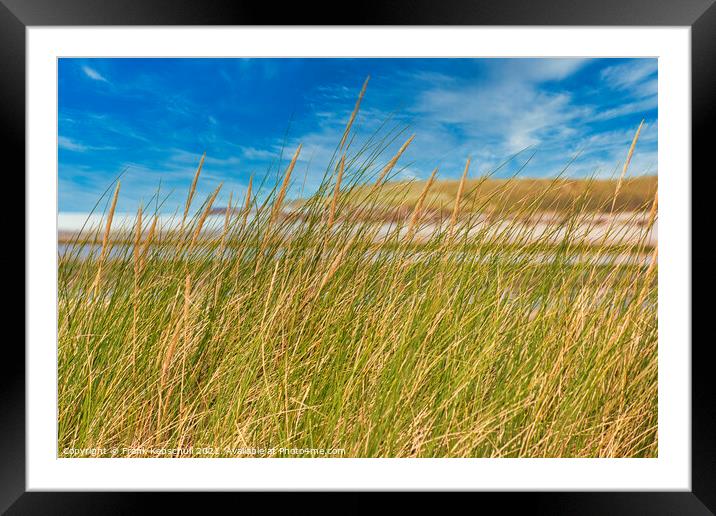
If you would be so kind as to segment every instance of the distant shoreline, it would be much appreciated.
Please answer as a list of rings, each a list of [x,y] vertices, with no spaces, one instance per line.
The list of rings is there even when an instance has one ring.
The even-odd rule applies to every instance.
[[[597,213],[583,214],[579,223],[570,229],[586,245],[629,245],[641,242],[648,247],[656,247],[658,240],[658,219],[648,233],[644,234],[649,217],[649,213],[641,212]],[[515,235],[515,240],[526,244],[538,241],[556,244],[564,237],[565,228],[560,228],[564,215],[554,212],[533,213],[529,218],[522,219],[505,216],[496,219],[486,214],[472,214],[469,234],[474,235],[484,232],[497,236],[500,232],[509,231]],[[80,239],[89,244],[101,242],[101,230],[104,219],[98,214],[92,216],[81,233],[82,224],[87,220],[87,214],[74,214],[69,217],[61,215],[58,219],[58,243],[67,244]],[[115,214],[111,235],[116,242],[133,240],[135,214]],[[398,226],[404,226],[405,219],[383,221],[365,220],[366,225],[376,230],[375,239],[384,238],[389,232],[399,230]],[[438,231],[447,219],[426,218],[416,235],[416,243],[425,242]],[[225,220],[225,215],[210,215],[201,234],[203,239],[212,240],[220,234]],[[179,229],[179,218],[172,216],[160,216],[158,226],[164,234]],[[294,211],[284,211],[286,233],[302,219]],[[337,219],[337,225],[344,224],[343,220]],[[356,223],[354,219],[347,224]]]

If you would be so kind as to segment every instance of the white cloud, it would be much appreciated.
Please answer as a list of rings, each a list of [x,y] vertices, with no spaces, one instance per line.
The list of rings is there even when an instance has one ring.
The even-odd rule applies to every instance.
[[[443,125],[450,124],[455,125],[468,136],[480,142],[498,146],[499,150],[504,153],[511,153],[542,142],[545,137],[558,130],[564,134],[572,132],[571,123],[587,114],[586,109],[573,106],[570,95],[563,93],[551,93],[542,91],[534,85],[525,82],[512,81],[489,84],[490,86],[453,88],[446,89],[440,88],[431,89],[422,94],[418,103],[414,108],[415,112]]]
[[[83,66],[82,69],[86,76],[96,81],[106,82],[110,82],[107,79],[98,72],[92,68],[88,66]]]
[[[629,90],[635,93],[651,94],[655,93],[656,79],[647,82],[647,80],[657,73],[657,59],[643,59],[609,67],[604,69],[601,73],[601,77],[608,85],[614,89],[623,90]]]
[[[634,136],[637,126],[629,128],[621,129],[592,134],[581,139],[578,143],[578,145],[589,151],[608,149],[626,153]],[[657,141],[658,129],[656,121],[651,123],[645,123],[641,130],[638,142],[638,147],[647,143],[653,143]]]
[[[270,150],[263,149],[259,149],[254,147],[242,147],[242,154],[244,158],[251,161],[256,160],[270,160],[278,157],[278,154]]]
[[[616,107],[597,112],[591,119],[595,121],[609,120],[623,116],[638,113],[643,113],[657,108],[658,104],[658,97],[655,95],[632,102],[626,103]]]
[[[88,148],[88,147],[73,140],[67,137],[59,136],[58,139],[58,146],[64,149],[77,152],[85,152]]]
[[[88,145],[84,143],[79,142],[71,138],[63,136],[58,136],[58,147],[67,150],[77,152],[95,151],[114,150],[116,149],[116,147],[110,146],[100,146]]]
[[[656,96],[658,92],[658,82],[656,78],[642,82],[636,89],[635,87],[635,92],[638,96],[643,97],[652,96],[650,95]]]
[[[556,58],[552,59],[532,59],[526,60],[520,59],[510,60],[504,68],[506,76],[511,80],[539,82],[562,80],[576,72],[589,61],[588,59],[576,58]]]

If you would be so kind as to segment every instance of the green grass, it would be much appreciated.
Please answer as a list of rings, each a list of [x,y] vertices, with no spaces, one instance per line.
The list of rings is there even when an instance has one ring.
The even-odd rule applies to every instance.
[[[318,193],[300,204],[300,216],[290,220],[276,215],[287,191],[277,184],[269,194],[248,199],[258,214],[245,219],[241,211],[229,213],[224,232],[192,238],[212,204],[208,200],[187,218],[182,231],[149,231],[154,215],[144,213],[133,244],[107,240],[104,258],[97,244],[93,256],[80,258],[80,239],[59,258],[58,449],[105,447],[102,456],[152,456],[151,448],[190,448],[192,456],[236,456],[236,448],[276,448],[274,456],[291,456],[280,448],[339,448],[344,457],[657,457],[657,256],[642,241],[625,243],[619,248],[651,259],[617,266],[600,261],[608,246],[586,246],[571,229],[594,208],[588,188],[562,208],[564,236],[556,246],[519,245],[520,226],[512,221],[498,236],[469,231],[479,211],[468,209],[470,195],[461,199],[459,223],[434,232],[417,248],[405,227],[376,239],[374,225],[358,217],[340,219],[342,209],[380,209],[393,185],[363,186],[386,162],[382,155],[348,147],[343,180],[336,202],[336,221],[328,223],[339,163],[331,162]],[[537,214],[544,204],[513,200],[508,211],[525,217]],[[418,225],[433,200],[427,195],[414,216]],[[496,251],[479,254],[482,246]],[[655,220],[654,210],[644,233]],[[612,201],[601,196],[599,206]]]

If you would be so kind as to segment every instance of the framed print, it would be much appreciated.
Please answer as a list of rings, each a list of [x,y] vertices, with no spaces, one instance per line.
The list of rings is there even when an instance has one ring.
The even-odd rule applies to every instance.
[[[3,394],[3,509],[13,514],[133,511],[149,495],[137,491],[469,491],[546,513],[710,514],[716,507],[709,342],[692,335],[692,226],[709,217],[692,217],[692,168],[707,167],[706,126],[713,111],[715,9],[709,0],[655,5],[636,1],[561,5],[507,2],[388,3],[362,6],[354,25],[314,12],[178,1],[170,11],[157,3],[120,2],[100,9],[80,0],[45,4],[2,0],[3,118],[9,151],[25,174],[26,347],[9,346]]]

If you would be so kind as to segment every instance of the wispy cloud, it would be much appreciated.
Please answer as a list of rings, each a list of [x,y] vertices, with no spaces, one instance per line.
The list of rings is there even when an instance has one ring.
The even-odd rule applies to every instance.
[[[82,66],[82,70],[86,76],[93,80],[97,81],[106,82],[110,82],[106,78],[97,71],[96,70],[85,65],[86,66]]]
[[[58,147],[70,151],[81,153],[91,151],[100,151],[115,150],[117,147],[104,145],[103,146],[95,145],[88,145],[65,136],[60,135],[58,138]]]
[[[624,103],[612,108],[601,110],[593,114],[591,118],[594,121],[600,121],[609,120],[628,115],[645,113],[657,108],[658,102],[657,96],[653,94],[653,96],[638,100],[637,101]]]
[[[656,85],[657,61],[654,59],[639,60],[605,68],[600,74],[602,79],[612,88],[620,90],[630,90],[643,95],[654,94]]]
[[[70,150],[68,151],[83,152],[88,150],[86,146],[75,141],[67,137],[59,136],[58,139],[58,146],[63,149]]]
[[[512,153],[529,146],[538,145],[557,131],[564,135],[572,131],[570,124],[588,114],[588,108],[574,105],[570,93],[540,89],[538,83],[517,79],[506,81],[492,82],[486,85],[476,87],[468,84],[460,87],[440,87],[428,90],[421,94],[413,110],[427,117],[440,126],[448,130],[447,124],[456,126],[467,135],[481,142],[496,145],[505,153]]]
[[[503,81],[537,82],[558,81],[565,79],[578,71],[585,65],[589,63],[590,59],[578,58],[559,58],[557,59],[517,59],[508,61],[501,73]]]
[[[275,158],[279,155],[274,151],[266,149],[260,149],[253,147],[242,147],[242,153],[243,157],[250,161],[263,160],[270,160]]]

